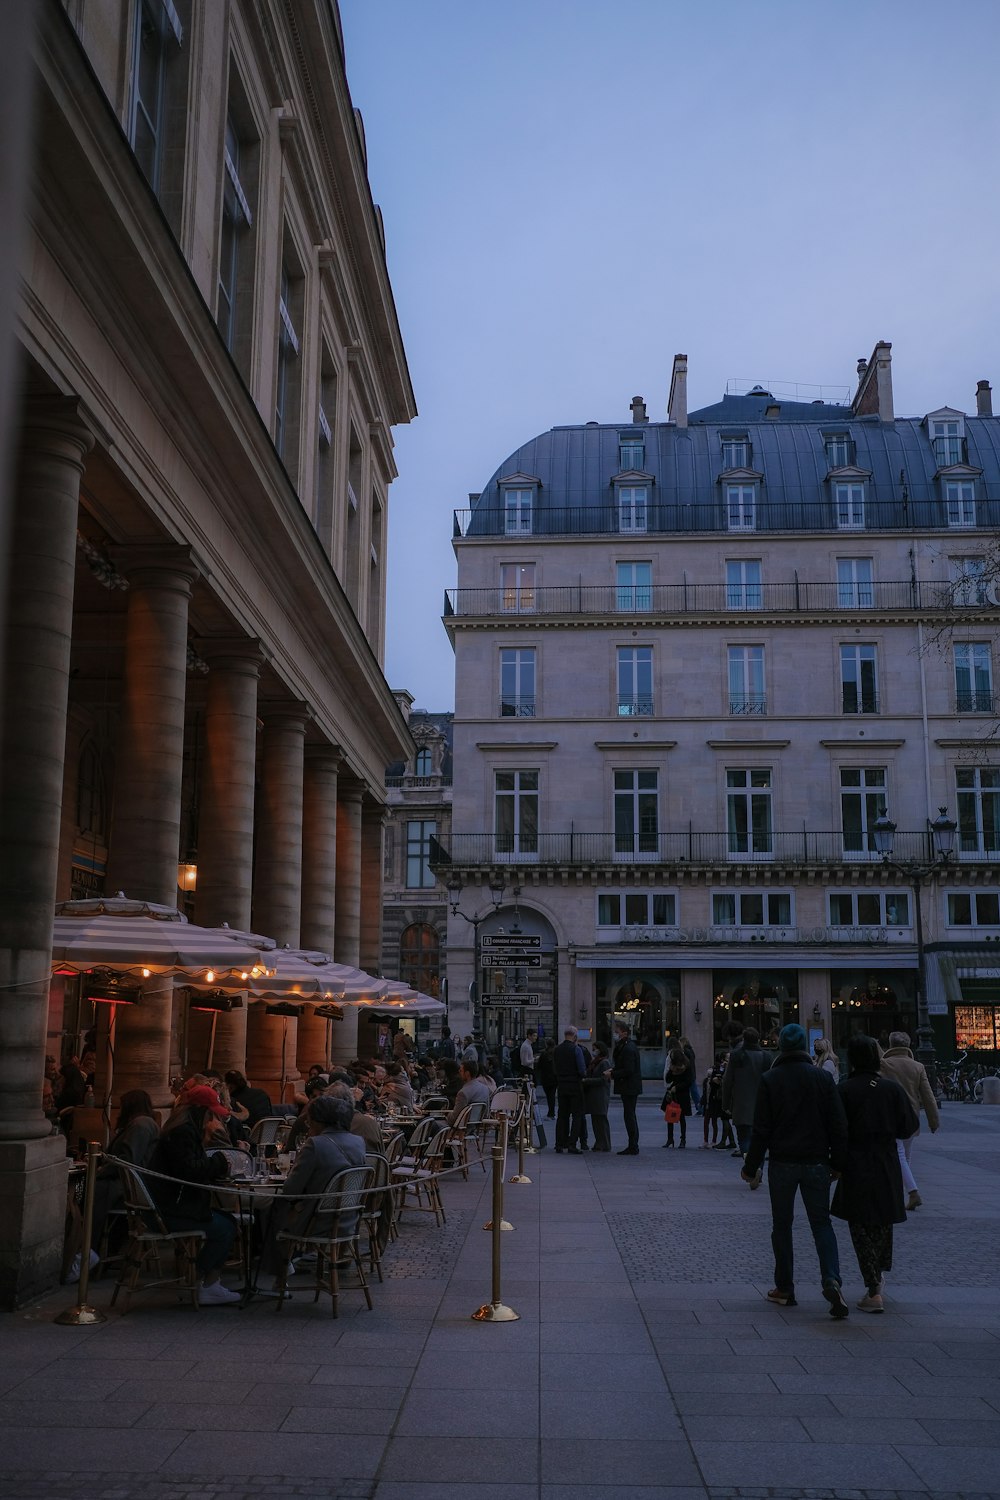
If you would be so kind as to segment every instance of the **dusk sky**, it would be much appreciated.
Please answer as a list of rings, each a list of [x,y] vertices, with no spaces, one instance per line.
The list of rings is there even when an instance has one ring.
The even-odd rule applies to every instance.
[[[389,267],[420,416],[395,431],[398,478],[391,490],[386,677],[428,710],[453,707],[453,656],[441,622],[443,591],[456,582],[451,518],[520,443],[558,423],[627,422],[631,396],[645,396],[651,421],[664,419],[673,354],[688,353],[691,409],[719,400],[729,382],[822,385],[828,400],[852,394],[857,362],[882,338],[892,341],[895,412],[914,416],[946,404],[974,413],[976,380],[990,379],[1000,404],[1000,315],[998,297],[1000,91],[997,82],[1000,6],[997,1],[843,0],[835,8],[797,0],[629,0],[341,0],[350,87],[364,117],[372,191],[384,214]]]

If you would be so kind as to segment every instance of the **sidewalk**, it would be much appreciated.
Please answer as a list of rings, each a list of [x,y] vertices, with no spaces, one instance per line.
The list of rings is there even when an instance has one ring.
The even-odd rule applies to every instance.
[[[556,1157],[550,1149],[525,1161],[532,1185],[506,1187],[502,1296],[521,1318],[511,1324],[479,1324],[469,1315],[490,1297],[490,1179],[478,1171],[445,1185],[446,1228],[408,1214],[371,1314],[353,1289],[343,1296],[341,1317],[298,1297],[277,1316],[273,1302],[193,1311],[157,1294],[136,1297],[129,1315],[87,1330],[53,1326],[52,1316],[73,1301],[73,1288],[0,1322],[0,1496],[14,1500],[259,1500],[274,1496],[381,1500],[720,1500],[724,1497],[1000,1497],[1000,1109],[948,1103],[939,1135],[922,1134],[913,1160],[924,1203],[898,1231],[884,1317],[854,1312],[861,1289],[846,1227],[837,1226],[850,1319],[835,1324],[820,1296],[814,1251],[799,1210],[796,1226],[798,1307],[781,1311],[761,1300],[771,1281],[767,1192],[746,1189],[728,1153],[702,1151],[696,1120],[685,1152],[661,1150],[663,1122],[649,1102],[640,1113],[641,1155]],[[95,1284],[91,1301],[106,1309],[112,1283]],[[612,1114],[615,1145],[624,1144],[620,1114]]]

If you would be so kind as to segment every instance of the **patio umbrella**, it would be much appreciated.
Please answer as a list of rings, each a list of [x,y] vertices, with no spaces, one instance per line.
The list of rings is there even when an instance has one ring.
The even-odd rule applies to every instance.
[[[255,968],[262,968],[260,949],[250,943],[237,941],[233,936],[190,924],[176,909],[128,899],[119,893],[118,897],[57,904],[53,928],[52,962],[55,972],[79,974],[99,968],[146,979],[153,975],[180,975],[209,984],[222,977],[251,978]]]

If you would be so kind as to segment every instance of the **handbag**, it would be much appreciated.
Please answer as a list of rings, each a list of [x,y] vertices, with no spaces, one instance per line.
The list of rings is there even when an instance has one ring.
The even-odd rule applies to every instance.
[[[671,1099],[666,1105],[664,1112],[665,1119],[667,1124],[673,1124],[679,1122],[682,1117],[682,1111],[681,1107],[675,1100]]]

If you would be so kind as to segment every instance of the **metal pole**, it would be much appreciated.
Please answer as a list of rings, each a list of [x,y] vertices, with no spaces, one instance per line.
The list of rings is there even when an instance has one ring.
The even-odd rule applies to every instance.
[[[917,1040],[916,1058],[925,1069],[932,1092],[936,1095],[938,1091],[936,1073],[936,1058],[933,1040],[933,1032],[930,1022],[926,989],[926,960],[922,919],[921,876],[915,875],[912,882],[914,897],[918,962],[917,977]]]
[[[54,1320],[56,1324],[67,1326],[87,1326],[107,1322],[106,1314],[88,1305],[87,1296],[89,1289],[90,1261],[93,1227],[93,1216],[97,1163],[101,1150],[100,1143],[91,1140],[88,1144],[84,1203],[82,1240],[80,1254],[81,1271],[78,1286],[78,1299],[76,1305],[60,1314]]]
[[[480,1306],[471,1316],[473,1320],[488,1322],[506,1322],[518,1320],[520,1315],[501,1301],[501,1234],[503,1203],[503,1180],[505,1145],[496,1137],[491,1151],[493,1167],[492,1192],[493,1199],[492,1234],[492,1302]]]
[[[499,1149],[501,1153],[501,1168],[500,1209],[499,1230],[505,1232],[513,1232],[514,1226],[502,1216],[503,1205],[502,1180],[507,1151],[508,1131],[508,1120],[505,1115],[494,1119],[493,1123],[494,1133],[494,1145],[491,1156]],[[494,1174],[493,1185],[494,1195],[493,1216],[483,1227],[484,1231],[493,1231],[496,1220],[496,1178]]]
[[[524,1167],[525,1142],[528,1100],[522,1097],[522,1104],[518,1122],[518,1171],[509,1180],[511,1184],[531,1184],[531,1179],[525,1174]]]

